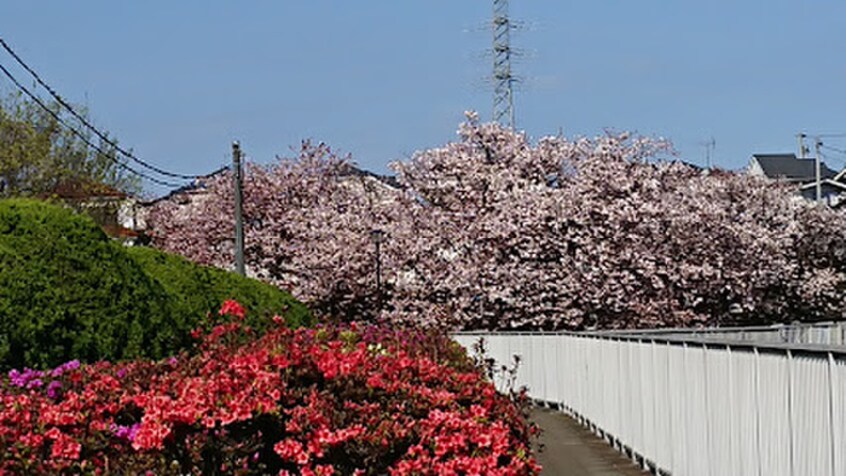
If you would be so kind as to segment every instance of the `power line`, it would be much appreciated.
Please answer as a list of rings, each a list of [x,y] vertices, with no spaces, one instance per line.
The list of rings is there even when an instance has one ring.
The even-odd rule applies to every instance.
[[[41,99],[22,84],[0,63],[0,71],[20,90],[54,119],[86,144],[125,170],[154,183],[169,187],[178,187],[182,184],[168,182],[149,176],[130,167],[119,160],[109,153],[105,151],[99,146],[90,141],[87,137],[65,121],[54,111],[47,106]]]
[[[826,145],[827,144],[821,144],[821,147],[828,150],[838,153],[846,155],[846,150]]]
[[[77,120],[83,125],[94,133],[100,139],[126,157],[136,162],[146,168],[165,176],[173,178],[190,180],[201,178],[200,176],[175,173],[164,170],[139,158],[130,152],[122,148],[105,134],[101,132],[86,119],[81,115],[52,88],[0,37],[0,44],[15,60],[18,64],[31,74],[38,84],[45,88],[48,93]]]
[[[826,153],[821,153],[820,155],[822,159],[824,159],[830,163],[835,163],[839,165],[841,167],[846,166],[846,158],[837,157],[832,155],[824,154]]]

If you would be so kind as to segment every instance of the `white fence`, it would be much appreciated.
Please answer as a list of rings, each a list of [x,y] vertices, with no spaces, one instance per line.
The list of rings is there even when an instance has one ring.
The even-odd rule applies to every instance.
[[[558,405],[617,447],[656,472],[678,475],[705,476],[743,475],[846,476],[846,349],[808,344],[785,344],[646,333],[576,334],[570,333],[463,333],[454,337],[468,349],[483,336],[488,355],[502,365],[511,362],[513,354],[521,357],[516,384],[528,387],[530,397]]]

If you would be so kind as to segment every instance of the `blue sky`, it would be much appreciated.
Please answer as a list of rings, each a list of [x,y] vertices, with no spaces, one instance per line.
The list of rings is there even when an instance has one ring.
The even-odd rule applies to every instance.
[[[235,1],[147,1],[141,2],[4,0],[0,8],[0,35],[68,100],[89,106],[93,120],[146,160],[179,173],[204,173],[228,162],[229,143],[237,137],[252,161],[268,162],[308,138],[324,141],[373,171],[386,172],[388,162],[452,140],[465,109],[476,109],[484,119],[491,116],[491,90],[483,78],[489,74],[490,0]],[[796,151],[795,133],[846,133],[846,27],[846,2],[839,0],[804,1],[690,0],[588,1],[512,0],[511,14],[525,26],[513,36],[514,46],[526,53],[513,67],[525,79],[516,94],[517,127],[535,138],[564,131],[567,135],[595,135],[608,128],[671,138],[685,161],[705,164],[704,140],[715,138],[714,164],[727,168],[743,167],[752,153]],[[846,155],[830,154],[830,166],[841,169]],[[827,144],[846,150],[846,139],[833,139]],[[10,67],[10,57],[0,53],[1,63]]]

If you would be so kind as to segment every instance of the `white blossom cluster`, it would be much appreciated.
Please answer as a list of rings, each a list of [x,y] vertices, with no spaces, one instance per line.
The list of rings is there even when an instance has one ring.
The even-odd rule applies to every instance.
[[[323,314],[342,319],[379,315],[388,319],[463,328],[572,329],[681,326],[843,318],[846,259],[846,220],[837,212],[793,199],[790,189],[729,171],[703,171],[676,161],[655,159],[672,151],[667,141],[610,133],[591,139],[544,138],[532,145],[525,135],[470,118],[459,128],[459,141],[415,154],[410,160],[393,164],[400,187],[389,193],[380,187],[352,186],[343,173],[350,165],[324,145],[304,143],[298,157],[247,169],[244,190],[247,265],[265,280],[291,291]],[[222,177],[209,186],[209,196],[186,211],[173,203],[162,203],[152,216],[156,245],[204,264],[230,267],[233,235],[231,177]],[[387,238],[380,245],[381,293],[377,292],[375,243],[371,231],[382,230]]]

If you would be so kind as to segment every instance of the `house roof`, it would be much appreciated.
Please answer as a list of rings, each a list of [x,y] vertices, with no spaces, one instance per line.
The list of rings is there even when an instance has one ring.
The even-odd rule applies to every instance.
[[[351,164],[343,164],[341,172],[341,176],[348,176],[368,178],[372,178],[392,188],[396,189],[400,188],[400,184],[396,177],[391,175],[381,175],[360,168]]]
[[[101,227],[105,233],[109,236],[113,238],[135,238],[139,236],[138,232],[129,228],[124,227],[120,225],[114,224],[105,224],[101,226]]]
[[[41,195],[47,197],[65,199],[113,198],[122,199],[129,197],[127,194],[108,185],[102,183],[76,179],[66,179],[58,183],[46,192]]]
[[[815,180],[816,176],[814,159],[799,159],[793,154],[756,154],[752,157],[757,161],[764,173],[769,178],[780,178],[798,182],[811,181]],[[835,178],[837,172],[827,167],[824,162],[821,165],[821,179]]]
[[[143,203],[143,205],[148,206],[173,197],[180,194],[206,189],[208,180],[218,175],[230,170],[230,166],[226,165],[194,180],[188,184],[175,189],[162,196]]]

